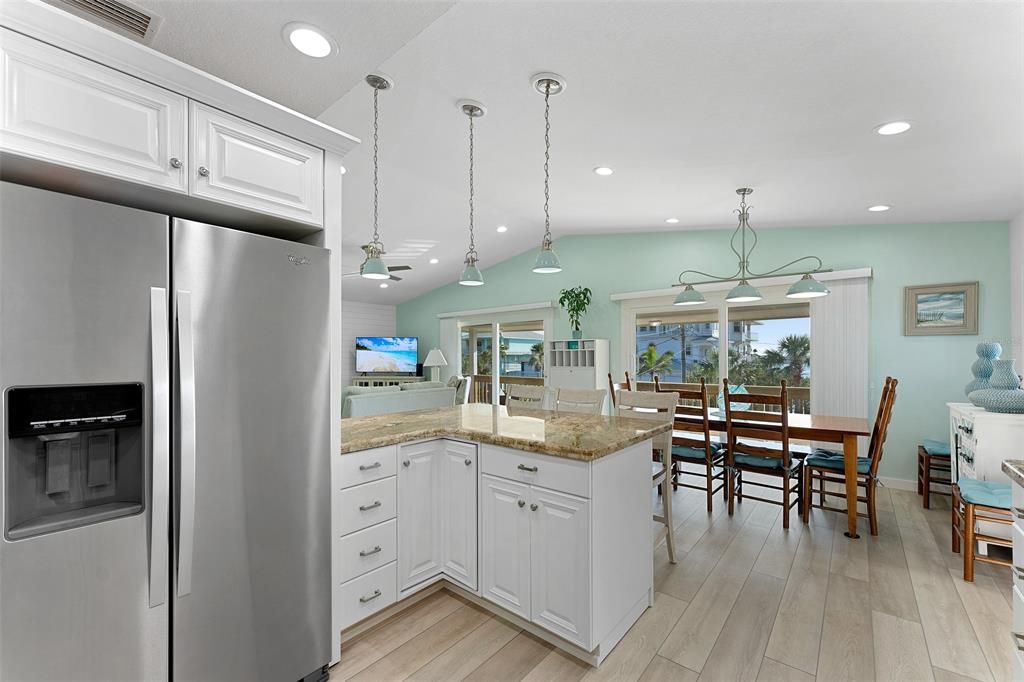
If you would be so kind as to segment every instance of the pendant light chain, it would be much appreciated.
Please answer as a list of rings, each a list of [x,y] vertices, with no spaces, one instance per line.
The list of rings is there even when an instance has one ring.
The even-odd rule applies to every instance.
[[[374,116],[373,129],[373,235],[372,243],[379,251],[383,249],[379,238],[378,224],[379,208],[378,194],[379,190],[378,141],[378,130],[379,126],[378,122],[379,114],[378,101],[379,89],[374,86],[373,93],[373,112]]]
[[[467,260],[471,259],[475,262],[477,255],[475,248],[474,227],[474,115],[470,112],[469,119],[469,233],[470,237],[469,248],[467,255]]]
[[[551,85],[550,81],[545,84],[545,108],[544,112],[545,124],[545,133],[544,192],[545,233],[543,239],[542,246],[546,245],[550,246],[552,239],[550,228],[550,220],[549,201],[550,197],[549,182],[550,175],[549,171],[550,155],[550,109],[549,102]]]

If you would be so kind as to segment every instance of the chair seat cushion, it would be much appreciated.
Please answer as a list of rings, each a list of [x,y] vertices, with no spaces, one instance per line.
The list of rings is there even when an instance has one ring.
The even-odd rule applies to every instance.
[[[672,445],[672,457],[703,462],[706,460],[706,451],[700,448],[677,445]],[[717,456],[721,451],[721,445],[712,443],[712,457]]]
[[[807,465],[815,467],[825,468],[842,472],[844,469],[844,457],[842,453],[821,449],[816,449],[812,454],[807,457],[805,461]],[[857,461],[857,472],[860,474],[868,474],[870,470],[870,459],[859,457]]]
[[[1009,510],[1012,504],[1011,484],[1007,482],[991,481],[985,481],[968,478],[960,478],[957,484],[964,500],[971,503]]]
[[[929,455],[950,457],[951,453],[948,441],[947,442],[929,439],[924,439],[923,446]]]
[[[761,457],[752,455],[736,454],[734,458],[735,464],[743,466],[756,467],[766,469],[770,469],[783,470],[783,461],[782,457],[774,458]],[[791,453],[791,469],[801,461]]]

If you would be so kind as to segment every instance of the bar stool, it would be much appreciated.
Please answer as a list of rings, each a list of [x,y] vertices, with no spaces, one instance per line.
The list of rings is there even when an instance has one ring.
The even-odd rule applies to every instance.
[[[963,540],[963,581],[974,582],[974,564],[975,560],[1011,568],[1011,561],[976,554],[977,544],[980,541],[1012,549],[1012,540],[980,532],[977,526],[981,523],[991,523],[1003,525],[1013,525],[1011,510],[1012,502],[1011,484],[1007,482],[978,480],[969,478],[961,478],[952,487],[952,551],[959,554]]]
[[[951,455],[948,443],[935,440],[925,439],[922,444],[918,446],[918,494],[922,496],[924,509],[930,508],[930,498],[932,494],[951,496]]]

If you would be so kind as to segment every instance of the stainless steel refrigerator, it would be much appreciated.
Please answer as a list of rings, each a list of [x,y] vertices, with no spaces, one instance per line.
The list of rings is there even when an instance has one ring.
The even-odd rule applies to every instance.
[[[330,653],[328,252],[323,249],[7,183],[0,183],[0,388],[3,398],[0,480],[0,680],[180,680],[323,680]]]

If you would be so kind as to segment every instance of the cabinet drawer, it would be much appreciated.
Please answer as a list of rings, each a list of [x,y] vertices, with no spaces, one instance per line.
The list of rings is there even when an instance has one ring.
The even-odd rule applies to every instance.
[[[337,493],[340,497],[338,508],[339,518],[336,531],[340,535],[345,535],[394,518],[396,514],[396,477],[391,477],[384,479],[348,488]]]
[[[344,629],[368,617],[392,604],[396,601],[396,566],[393,562],[340,585],[337,597],[338,601],[336,611],[341,614],[340,628]]]
[[[397,554],[397,535],[396,520],[392,519],[383,523],[350,534],[335,540],[335,562],[339,569],[338,581],[342,583],[394,561]]]
[[[350,487],[396,475],[397,466],[397,453],[396,446],[390,446],[341,455],[340,463],[335,469],[336,478],[335,483],[335,489]]]
[[[192,101],[190,105],[192,195],[314,225],[323,225],[323,151],[260,126]]]
[[[187,100],[182,96],[6,29],[0,29],[0,96],[0,145],[6,151],[87,171],[183,193],[187,192]]]
[[[587,498],[590,498],[590,464],[579,461],[525,452],[497,446],[481,445],[481,472]]]

